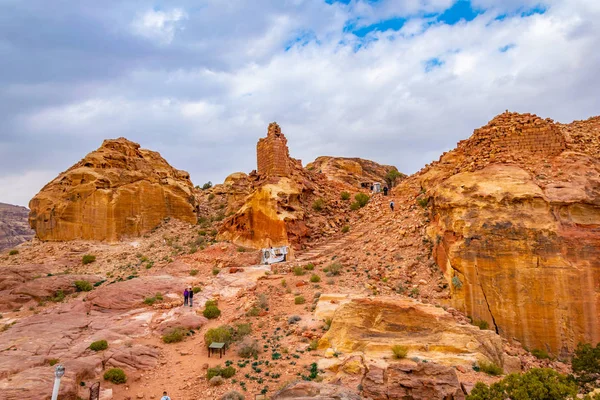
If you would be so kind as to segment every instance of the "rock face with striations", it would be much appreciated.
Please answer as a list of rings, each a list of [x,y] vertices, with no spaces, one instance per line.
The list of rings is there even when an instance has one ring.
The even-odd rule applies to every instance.
[[[34,234],[27,222],[29,211],[27,208],[8,204],[0,203],[0,251],[4,249],[10,248],[33,238]]]
[[[29,223],[41,240],[61,241],[78,239],[116,241],[123,237],[138,236],[154,228],[166,217],[172,217],[191,223],[196,222],[193,188],[188,173],[171,167],[157,152],[141,149],[139,145],[123,138],[113,140],[105,140],[100,148],[93,152],[49,183],[31,201]]]
[[[503,336],[509,339],[515,338],[531,349],[544,349],[556,354],[569,354],[579,342],[596,343],[600,340],[600,227],[600,161],[596,145],[600,136],[600,118],[563,125],[528,114],[506,113],[497,117],[467,140],[460,143],[457,149],[442,156],[440,160],[421,172],[419,179],[431,198],[431,224],[428,231],[437,264],[442,268],[451,287],[453,305],[477,319],[484,319]]]

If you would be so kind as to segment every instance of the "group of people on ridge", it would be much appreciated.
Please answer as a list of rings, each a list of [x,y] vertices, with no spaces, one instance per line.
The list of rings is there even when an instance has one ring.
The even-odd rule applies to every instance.
[[[182,305],[186,306],[189,304],[190,307],[194,306],[193,305],[193,299],[194,293],[192,289],[193,288],[185,288],[184,293],[183,291],[184,299],[184,304]]]

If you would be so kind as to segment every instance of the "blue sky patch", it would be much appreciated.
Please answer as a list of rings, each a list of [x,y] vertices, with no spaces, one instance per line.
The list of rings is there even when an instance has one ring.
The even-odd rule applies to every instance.
[[[403,27],[407,20],[408,19],[397,17],[366,26],[361,27],[357,28],[352,27],[351,32],[358,37],[364,37],[371,32],[376,31],[384,32],[390,30],[398,31]]]
[[[506,52],[511,49],[517,46],[513,43],[500,47],[499,50],[501,52]]]
[[[316,37],[314,31],[302,31],[297,37],[289,41],[285,46],[285,51],[287,52],[292,48],[297,46],[302,47],[306,45],[312,41],[314,41],[318,44],[319,42]]]
[[[473,8],[471,2],[467,0],[460,0],[451,7],[438,16],[438,21],[447,24],[452,25],[457,23],[463,20],[467,21],[471,21],[484,12],[484,10],[477,9]]]
[[[431,72],[431,71],[444,65],[444,61],[443,61],[436,57],[425,61],[424,66],[425,68],[425,72]]]

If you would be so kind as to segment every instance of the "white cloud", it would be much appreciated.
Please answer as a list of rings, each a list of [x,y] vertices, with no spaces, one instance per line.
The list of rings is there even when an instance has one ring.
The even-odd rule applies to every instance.
[[[169,44],[173,41],[176,31],[183,29],[181,22],[189,17],[183,9],[176,8],[169,11],[153,10],[149,10],[137,16],[134,20],[131,25],[134,33],[138,35],[157,42],[160,44]]]
[[[0,176],[0,201],[4,203],[25,206],[27,207],[30,200],[39,190],[49,182],[56,177],[56,172],[48,170],[30,170],[21,174],[4,176]]]

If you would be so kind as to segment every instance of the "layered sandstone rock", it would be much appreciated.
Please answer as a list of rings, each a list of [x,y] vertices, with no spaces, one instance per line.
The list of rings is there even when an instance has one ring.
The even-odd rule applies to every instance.
[[[321,383],[309,382],[301,382],[293,382],[277,392],[270,398],[273,400],[287,400],[296,399],[300,400],[304,399],[325,400],[358,400],[362,398],[347,388],[341,386]]]
[[[506,113],[497,117],[467,140],[414,177],[427,192],[420,196],[424,199],[430,196],[431,222],[428,232],[436,262],[444,272],[451,289],[453,305],[474,318],[485,320],[504,337],[518,340],[530,348],[542,348],[557,354],[567,354],[581,341],[595,343],[600,340],[600,297],[598,293],[600,278],[600,163],[596,145],[600,132],[600,118],[561,126],[529,114]]]
[[[31,211],[29,221],[38,238],[45,240],[69,240],[78,239],[114,241],[126,236],[138,236],[154,228],[166,217],[172,217],[191,223],[196,222],[193,188],[187,172],[174,169],[157,152],[141,149],[139,145],[122,138],[114,140],[105,140],[99,149],[89,154],[83,159],[44,187],[30,202]]]
[[[323,349],[332,348],[341,353],[354,353],[359,352],[375,358],[391,358],[393,345],[402,345],[408,348],[409,356],[432,360],[437,363],[450,366],[459,365],[470,366],[480,361],[493,362],[499,365],[506,365],[501,338],[493,332],[468,325],[459,324],[452,316],[443,309],[409,300],[394,298],[356,298],[342,303],[335,312],[330,329],[320,340],[319,348]],[[329,301],[326,296],[322,301]]]
[[[3,203],[0,203],[0,250],[11,248],[19,244],[29,240],[34,236],[34,233],[27,223],[29,211],[27,208]]]
[[[310,163],[305,168],[326,175],[328,179],[346,183],[356,188],[360,187],[362,183],[370,185],[374,182],[386,183],[385,176],[392,170],[397,170],[392,166],[378,164],[372,161],[358,158],[348,158],[323,156],[317,158],[314,162]],[[396,180],[396,185],[405,176],[401,174],[401,178]]]

